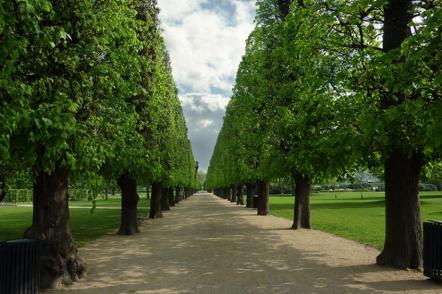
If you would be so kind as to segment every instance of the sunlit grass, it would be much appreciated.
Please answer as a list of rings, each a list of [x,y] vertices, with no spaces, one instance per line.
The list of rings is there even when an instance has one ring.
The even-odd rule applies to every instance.
[[[109,233],[113,233],[119,227],[120,221],[120,209],[95,209],[92,214],[90,209],[84,208],[74,209],[73,207],[70,212],[71,225],[74,239],[80,246],[99,237]],[[10,207],[0,207],[0,240],[10,240],[22,238],[24,231],[32,224],[32,208]],[[119,207],[121,200],[117,198],[97,201],[97,206],[102,206],[106,207],[113,206]],[[138,207],[140,215],[146,215],[148,208],[147,201],[144,196]],[[92,207],[92,203],[88,201],[71,201],[70,206],[77,206]]]
[[[381,249],[383,245],[385,233],[385,222],[384,193],[378,192],[363,192],[361,197],[361,192],[326,192],[324,193],[312,193],[311,198],[311,222],[313,228],[334,234],[339,236],[357,241]],[[442,196],[441,192],[421,192],[421,215],[422,221],[442,219]],[[294,198],[289,196],[272,195],[270,199],[270,210],[273,215],[283,217],[289,219],[293,219],[293,210]]]

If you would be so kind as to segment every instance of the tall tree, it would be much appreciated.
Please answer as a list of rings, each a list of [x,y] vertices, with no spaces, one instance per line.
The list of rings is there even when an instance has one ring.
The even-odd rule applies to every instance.
[[[2,156],[6,158],[3,146],[11,146],[10,150],[33,168],[33,224],[25,233],[25,237],[42,240],[41,287],[47,288],[59,283],[68,284],[83,276],[86,268],[85,264],[77,255],[77,250],[71,234],[67,196],[68,180],[70,175],[82,169],[98,169],[109,150],[97,140],[96,130],[106,118],[107,110],[123,105],[125,96],[135,91],[138,76],[130,70],[137,67],[136,55],[138,48],[135,31],[134,12],[126,1],[85,1],[55,2],[45,1],[21,2],[12,1],[2,4],[2,22],[0,39],[8,41],[0,46],[2,51],[11,46],[16,48],[2,56],[1,108],[2,132],[0,136],[8,144],[1,144]]]

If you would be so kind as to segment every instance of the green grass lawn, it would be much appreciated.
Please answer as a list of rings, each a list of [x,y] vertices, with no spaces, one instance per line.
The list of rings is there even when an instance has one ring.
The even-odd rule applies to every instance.
[[[120,210],[101,209],[97,208],[92,215],[89,209],[70,209],[71,225],[75,241],[80,246],[101,236],[115,231],[119,227],[120,221]],[[30,225],[32,221],[32,208],[4,207],[0,207],[0,240],[9,240],[21,238],[24,232]],[[114,198],[113,199],[97,201],[97,206],[120,206],[120,199]],[[148,209],[146,197],[139,202],[139,214],[146,215]],[[87,201],[71,201],[70,206],[79,206],[92,207],[91,203]]]
[[[121,197],[119,196],[108,196],[110,197],[106,200],[102,199],[101,197],[97,199],[96,200],[96,206],[99,207],[120,207],[121,205]],[[86,200],[76,200],[78,201],[71,200],[69,204],[70,206],[83,207],[92,207],[92,201]],[[139,193],[140,201],[139,199],[138,207],[140,208],[144,208],[149,207],[149,204],[145,193]]]
[[[363,198],[361,200],[361,192],[327,192],[323,193],[311,193],[311,223],[313,228],[327,232],[346,238],[355,240],[382,250],[385,234],[385,220],[384,193],[378,192],[362,192]],[[442,220],[442,196],[441,192],[423,192],[421,195],[421,215],[422,221],[431,220]],[[294,199],[288,196],[282,197],[278,195],[273,195],[270,199],[270,210],[273,215],[286,218],[292,220]]]

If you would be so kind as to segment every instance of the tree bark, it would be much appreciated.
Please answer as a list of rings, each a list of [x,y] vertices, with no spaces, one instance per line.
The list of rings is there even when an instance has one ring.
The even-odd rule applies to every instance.
[[[248,183],[250,184],[246,184],[246,207],[249,208],[253,208],[253,203],[254,187],[255,185]]]
[[[67,192],[68,188],[68,184],[69,170],[57,163],[55,169],[51,174],[39,170],[33,184],[33,214],[32,225],[24,234],[25,238],[40,240],[41,244],[40,285],[40,289],[45,289],[52,288],[58,285],[68,285],[84,276],[86,272],[86,264],[77,254],[77,248],[73,239],[70,224]]]
[[[377,258],[377,263],[381,265],[386,265],[404,269],[408,268],[417,269],[421,267],[422,261],[422,236],[420,215],[419,192],[418,187],[419,177],[423,163],[423,154],[415,154],[411,158],[399,151],[393,151],[385,162],[385,181],[386,231],[385,242],[383,251]]]
[[[236,189],[237,195],[236,193],[237,202],[236,200],[237,205],[244,205],[243,196],[243,185],[238,185]]]
[[[174,188],[169,188],[169,195],[168,193],[169,201],[169,206],[171,207],[175,206],[175,197]]]
[[[169,188],[163,188],[161,200],[161,210],[164,211],[168,211],[170,210],[169,203]]]
[[[175,204],[178,204],[180,202],[181,198],[181,187],[177,187],[176,189],[175,196]]]
[[[1,189],[0,198],[0,202],[1,202],[5,199],[7,195],[6,188],[6,180],[4,175],[0,175],[0,191]]]
[[[222,191],[223,194],[223,198],[229,201],[230,201],[230,195],[231,197],[229,189],[225,188],[223,188]]]
[[[157,182],[156,182],[152,184],[152,193],[150,201],[150,211],[149,218],[153,219],[162,217],[161,206],[162,191],[162,187],[161,183]]]
[[[411,155],[404,151],[398,146],[392,146],[391,151],[384,154],[385,182],[386,232],[384,248],[382,252],[377,258],[377,264],[391,266],[404,269],[409,268],[416,269],[421,267],[422,261],[422,238],[418,190],[419,176],[424,163],[424,155],[418,151]],[[408,25],[413,19],[412,8],[412,1],[398,0],[390,0],[384,10],[384,23],[383,50],[387,52],[401,48],[402,44],[407,37],[411,35],[411,31]],[[384,94],[381,103],[383,110],[404,103],[408,99],[407,94],[399,92]]]
[[[302,228],[306,229],[310,229],[310,210],[309,199],[311,186],[309,177],[298,174],[294,176],[295,184],[295,196],[294,215],[294,219],[292,229],[298,229]]]
[[[131,235],[139,233],[139,229],[137,219],[137,208],[139,197],[137,191],[137,187],[136,180],[127,173],[124,173],[118,180],[118,185],[120,186],[122,195],[121,208],[121,222],[120,227],[118,233],[120,235]]]
[[[260,215],[264,216],[268,214],[269,212],[269,189],[268,184],[266,181],[258,180],[257,183],[258,201],[257,214]]]
[[[236,195],[237,197],[236,186],[234,185],[230,187],[231,196],[230,201],[234,203],[236,202]]]

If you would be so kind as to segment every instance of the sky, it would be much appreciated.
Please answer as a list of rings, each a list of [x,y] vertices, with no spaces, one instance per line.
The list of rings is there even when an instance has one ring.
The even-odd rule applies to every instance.
[[[174,78],[179,90],[179,94],[185,116],[195,158],[199,163],[201,169],[207,170],[217,137],[222,125],[225,110],[231,96],[237,69],[245,49],[245,41],[254,27],[255,7],[255,0],[158,0],[164,38],[171,57]]]

